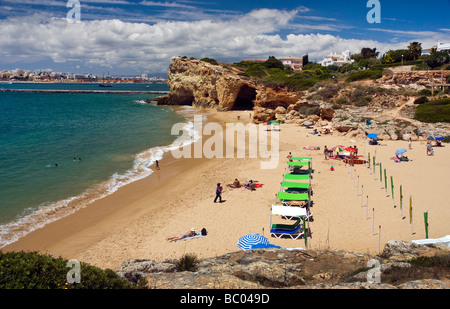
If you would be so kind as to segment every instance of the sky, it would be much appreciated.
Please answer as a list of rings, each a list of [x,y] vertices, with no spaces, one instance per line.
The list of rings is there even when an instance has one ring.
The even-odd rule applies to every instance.
[[[244,1],[170,0],[164,1],[132,0],[0,0],[0,70],[20,68],[29,70],[48,69],[59,72],[123,75],[135,75],[162,76],[167,73],[171,59],[178,56],[201,58],[207,57],[226,62],[238,62],[247,58],[289,57],[301,57],[308,54],[310,61],[318,61],[331,52],[342,53],[345,49],[357,54],[364,47],[375,48],[382,53],[392,50],[406,48],[413,41],[421,42],[423,48],[430,48],[439,42],[450,43],[450,0],[417,1],[371,0],[376,6],[367,0],[355,0],[335,1],[322,0]],[[368,14],[372,17],[380,16],[379,23],[371,23]],[[379,14],[373,14],[379,6]],[[73,13],[79,7],[79,13]]]

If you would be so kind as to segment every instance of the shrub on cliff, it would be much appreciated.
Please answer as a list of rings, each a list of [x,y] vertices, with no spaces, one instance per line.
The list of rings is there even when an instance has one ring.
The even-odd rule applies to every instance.
[[[214,65],[218,65],[219,64],[215,59],[209,58],[203,58],[199,60],[201,60],[201,61],[209,63]]]
[[[277,68],[283,70],[285,69],[285,67],[283,63],[278,59],[272,56],[271,56],[262,64],[267,68]]]
[[[251,77],[262,78],[266,76],[267,76],[267,74],[264,68],[261,64],[253,64],[248,68],[244,74],[245,75]]]
[[[418,106],[415,113],[415,119],[420,121],[429,123],[444,122],[450,123],[450,98],[442,98],[425,103]]]
[[[68,272],[72,269],[67,267],[67,260],[60,258],[56,258],[46,255],[42,255],[35,252],[28,253],[20,252],[14,252],[2,253],[0,250],[0,289],[131,289],[139,287],[126,280],[121,278],[113,271],[108,269],[104,270],[81,262],[80,276],[81,282],[71,284],[66,281]],[[139,286],[143,286],[144,282],[140,281]]]
[[[424,104],[428,102],[429,101],[427,97],[426,96],[422,96],[418,98],[414,101],[414,104]]]
[[[375,70],[370,69],[366,70],[363,70],[352,74],[348,77],[346,81],[348,82],[352,82],[361,80],[370,79],[374,79],[374,80],[382,77],[383,76],[383,72],[380,70]]]

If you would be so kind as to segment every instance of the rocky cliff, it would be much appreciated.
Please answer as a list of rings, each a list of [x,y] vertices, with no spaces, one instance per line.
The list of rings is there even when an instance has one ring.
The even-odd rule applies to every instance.
[[[253,123],[260,123],[275,120],[283,120],[287,123],[302,124],[309,120],[319,127],[325,125],[332,126],[338,131],[351,137],[364,137],[364,120],[371,120],[371,132],[376,133],[384,140],[411,139],[415,140],[425,139],[430,135],[450,136],[450,125],[445,123],[425,124],[414,120],[415,100],[418,96],[418,91],[424,89],[430,83],[437,83],[445,79],[449,72],[425,72],[417,71],[388,73],[376,81],[364,81],[349,84],[345,82],[331,81],[317,84],[307,91],[290,92],[283,89],[274,89],[244,75],[239,69],[227,64],[217,65],[191,58],[179,57],[172,60],[168,73],[170,92],[168,96],[158,99],[159,105],[188,105],[216,109],[221,111],[234,110],[253,110]]]
[[[381,254],[377,256],[360,253],[335,250],[320,251],[300,250],[265,249],[233,252],[222,256],[197,261],[191,271],[177,271],[177,261],[168,260],[161,263],[150,260],[125,260],[117,273],[130,280],[147,279],[149,288],[162,289],[264,289],[269,288],[288,289],[450,289],[450,248],[438,245],[418,245],[413,243],[400,241],[389,241]]]
[[[190,105],[195,107],[212,108],[222,111],[233,110],[252,110],[256,107],[260,107],[266,109],[275,109],[279,106],[286,108],[290,105],[296,103],[301,97],[303,93],[290,93],[277,91],[256,82],[247,77],[240,75],[240,71],[226,65],[216,65],[196,59],[191,59],[183,57],[174,58],[169,66],[168,77],[168,83],[170,90],[169,95],[158,100],[158,104],[165,105]]]

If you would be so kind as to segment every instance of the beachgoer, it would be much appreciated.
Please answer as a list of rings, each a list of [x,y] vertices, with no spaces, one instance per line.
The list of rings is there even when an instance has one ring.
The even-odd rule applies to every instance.
[[[253,180],[250,180],[248,184],[246,184],[245,188],[250,190],[251,191],[257,190],[256,189],[256,185]]]
[[[410,136],[408,143],[409,150],[410,149],[412,149],[412,140]]]
[[[228,187],[233,188],[240,188],[241,184],[240,186],[240,183],[238,179],[234,179],[236,180],[232,183],[234,184],[228,184]]]
[[[57,165],[59,164],[55,163],[55,167],[59,166]]]
[[[186,233],[182,233],[181,235],[178,235],[167,238],[167,240],[171,242],[183,239],[188,237],[192,237],[197,235],[194,228],[191,229],[191,230]]]
[[[157,159],[155,163],[156,169],[160,170],[158,169],[160,169],[158,160]]]
[[[221,194],[223,189],[220,183],[218,183],[216,189],[216,196],[214,200],[214,202],[215,204],[218,198],[219,198],[219,202],[222,203],[222,199]]]
[[[354,146],[355,152],[355,156],[358,156],[358,149],[356,145]]]
[[[328,157],[329,151],[327,147],[328,146],[325,146],[324,151],[324,156],[327,161],[328,159]]]
[[[334,167],[332,165],[330,168],[330,171],[334,171]]]
[[[434,149],[433,151],[432,146],[429,140],[427,143],[427,155],[429,155],[429,156],[434,154]]]
[[[292,156],[291,152],[290,151],[287,157],[289,161],[292,161],[292,158],[291,160]]]
[[[299,166],[295,166],[293,169],[292,173],[294,174],[298,174],[302,172]]]

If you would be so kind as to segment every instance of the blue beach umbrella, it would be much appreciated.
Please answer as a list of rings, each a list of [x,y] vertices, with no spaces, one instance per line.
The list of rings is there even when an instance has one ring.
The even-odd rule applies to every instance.
[[[313,124],[314,123],[308,121],[304,123],[305,126],[309,126]]]
[[[248,250],[252,249],[252,246],[261,245],[269,245],[269,242],[267,238],[258,234],[248,234],[246,235],[241,237],[238,241],[237,246],[243,250]]]
[[[436,136],[435,139],[438,140],[444,140],[444,137],[440,136]]]
[[[407,152],[407,150],[403,148],[399,149],[394,153],[397,155],[402,154],[406,152]]]
[[[378,135],[374,133],[370,133],[366,136],[369,138],[374,139],[378,139]]]

